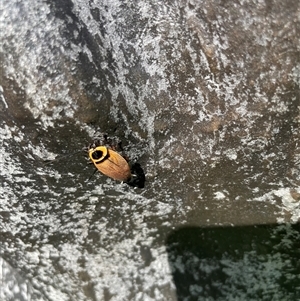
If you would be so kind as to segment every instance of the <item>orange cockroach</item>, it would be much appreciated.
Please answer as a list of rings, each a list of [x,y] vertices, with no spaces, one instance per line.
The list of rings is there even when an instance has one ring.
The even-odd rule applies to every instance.
[[[112,144],[112,140],[107,138],[109,137],[105,133],[102,140],[96,140],[88,147],[88,151],[89,157],[92,162],[99,171],[105,175],[113,179],[120,181],[125,182],[131,186],[142,188],[144,187],[145,177],[144,172],[139,163],[129,164],[128,160],[116,151],[117,146],[122,151],[122,147],[120,142],[115,145]]]
[[[97,146],[95,147],[90,147],[88,151],[89,157],[94,164],[97,169],[105,175],[116,180],[125,182],[129,182],[132,176],[130,167],[127,161],[117,152],[105,146]]]
[[[112,144],[112,140],[108,138],[106,134],[104,134],[102,139],[95,140],[88,148],[84,148],[83,150],[87,150],[89,158],[92,162],[98,171],[111,178],[119,181],[124,182],[131,186],[136,187],[143,188],[145,181],[145,176],[144,172],[139,163],[129,163],[129,160],[116,151],[117,147],[122,150],[121,144],[120,142],[115,145]],[[43,160],[47,164],[52,162],[66,157],[70,157],[69,153],[68,155],[59,157],[59,158],[52,160]],[[80,150],[73,153],[73,155],[82,151]]]

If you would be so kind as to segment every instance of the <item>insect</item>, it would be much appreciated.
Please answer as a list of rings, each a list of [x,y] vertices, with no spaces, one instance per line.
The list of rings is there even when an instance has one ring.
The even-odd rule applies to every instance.
[[[113,144],[111,138],[110,140],[106,134],[103,135],[103,140],[95,140],[88,148],[88,154],[90,159],[98,171],[111,178],[119,181],[124,182],[131,186],[142,188],[144,187],[145,179],[144,172],[139,163],[129,163],[127,158],[121,155],[117,150],[118,147],[121,151],[123,150],[120,142],[116,144]]]
[[[88,151],[89,157],[94,164],[97,169],[105,175],[116,180],[121,181],[128,182],[131,178],[131,172],[130,167],[127,161],[117,152],[105,146],[98,146],[94,147],[90,147]]]
[[[122,147],[120,142],[114,143],[106,134],[102,134],[103,138],[94,140],[95,141],[86,148],[82,149],[88,152],[89,158],[96,168],[95,171],[99,171],[105,175],[115,180],[127,183],[129,185],[135,187],[143,188],[145,181],[145,175],[143,170],[139,163],[131,163],[126,156],[121,155],[117,150],[123,151]],[[52,162],[63,158],[67,156],[70,157],[69,153],[68,155],[52,160],[43,160],[47,164]],[[72,154],[77,154],[83,150],[79,150]]]

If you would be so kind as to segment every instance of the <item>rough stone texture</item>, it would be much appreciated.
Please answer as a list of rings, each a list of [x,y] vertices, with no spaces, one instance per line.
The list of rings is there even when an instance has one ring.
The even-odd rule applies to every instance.
[[[299,227],[300,209],[300,4],[298,0],[280,1],[96,1],[76,0],[34,1],[2,0],[0,11],[1,44],[0,149],[0,227],[1,300],[168,300],[291,300],[300,299]],[[130,158],[139,161],[146,173],[147,180],[145,190],[134,189],[98,175],[87,181],[93,171],[81,154],[72,154],[88,144],[97,131],[104,131],[121,139]],[[46,166],[43,161],[61,155],[69,155]]]

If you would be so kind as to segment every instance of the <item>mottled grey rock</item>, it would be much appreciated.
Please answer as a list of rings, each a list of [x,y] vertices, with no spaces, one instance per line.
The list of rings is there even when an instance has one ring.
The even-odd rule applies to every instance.
[[[299,267],[300,167],[299,131],[300,113],[300,1],[131,1],[93,1],[77,0],[33,1],[3,0],[0,9],[1,44],[0,137],[0,193],[1,255],[20,276],[13,282],[21,287],[25,283],[33,289],[28,298],[50,300],[204,300],[283,300],[285,295],[291,300],[299,299]],[[122,140],[125,151],[132,160],[140,163],[146,174],[145,189],[135,189],[113,181],[99,174],[87,182],[93,171],[82,155],[73,153],[88,145],[99,130]],[[43,162],[62,155],[68,155],[50,165]],[[9,300],[11,295],[2,289],[0,296]],[[7,289],[9,284],[5,275],[2,279]],[[227,234],[237,239],[225,240]]]

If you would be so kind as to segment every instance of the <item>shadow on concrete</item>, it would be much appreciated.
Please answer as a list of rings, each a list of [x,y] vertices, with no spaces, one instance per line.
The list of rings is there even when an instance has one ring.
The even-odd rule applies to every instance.
[[[175,230],[168,237],[166,241],[169,262],[177,292],[178,301],[211,300],[300,300],[300,224],[293,225],[287,224],[285,225],[272,225],[229,227],[212,228],[188,227]]]

